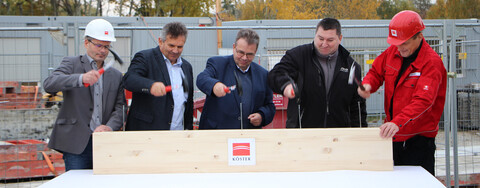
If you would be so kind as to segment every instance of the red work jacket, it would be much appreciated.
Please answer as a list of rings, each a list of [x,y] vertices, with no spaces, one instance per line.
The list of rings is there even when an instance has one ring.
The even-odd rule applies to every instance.
[[[447,76],[445,68],[438,54],[423,40],[422,45],[417,57],[405,71],[401,76],[396,87],[394,85],[402,64],[403,58],[398,51],[396,46],[392,45],[376,58],[371,68],[363,80],[363,84],[369,84],[372,86],[371,93],[375,92],[385,81],[385,90],[384,105],[386,116],[385,122],[392,122],[399,126],[399,130],[393,137],[393,142],[399,142],[404,141],[416,135],[421,135],[427,137],[435,137],[438,131],[438,123],[442,114],[444,107],[446,91]],[[389,114],[390,105],[393,105],[393,117]],[[393,104],[391,101],[393,96]]]

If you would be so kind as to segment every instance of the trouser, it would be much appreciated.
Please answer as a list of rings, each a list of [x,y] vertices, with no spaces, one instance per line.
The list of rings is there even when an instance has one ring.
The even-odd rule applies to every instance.
[[[393,153],[394,165],[398,166],[403,165],[412,165],[421,166],[433,175],[435,175],[434,167],[435,163],[435,158],[434,156],[436,148],[435,142],[435,138],[430,138],[418,135],[417,135],[403,142],[393,142]]]
[[[82,153],[80,154],[74,154],[66,152],[62,152],[63,154],[63,159],[65,163],[65,171],[67,171],[75,169],[93,169],[93,165],[92,146],[92,137],[90,137],[89,141],[86,147]]]

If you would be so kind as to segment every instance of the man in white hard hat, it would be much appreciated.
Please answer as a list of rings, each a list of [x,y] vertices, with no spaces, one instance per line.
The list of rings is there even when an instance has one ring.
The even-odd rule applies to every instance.
[[[65,57],[57,69],[44,81],[43,85],[46,92],[50,93],[63,92],[64,102],[60,110],[51,135],[48,147],[63,153],[66,171],[73,169],[92,169],[92,132],[112,131],[119,130],[123,124],[123,107],[125,104],[125,98],[123,88],[121,85],[122,74],[117,70],[113,68],[105,69],[105,73],[101,74],[97,71],[103,68],[105,60],[111,47],[111,42],[116,41],[114,34],[113,26],[107,21],[102,19],[95,19],[88,23],[85,30],[85,36],[84,45],[86,49],[86,54],[72,57]]]
[[[392,45],[376,58],[371,68],[363,80],[365,91],[358,89],[359,95],[365,98],[370,97],[370,93],[376,92],[384,82],[385,94],[384,100],[386,117],[383,123],[380,127],[380,137],[392,139],[393,143],[393,157],[395,165],[421,165],[434,176],[434,169],[435,137],[439,129],[438,123],[443,112],[446,92],[446,70],[439,55],[427,44],[422,33],[425,26],[419,14],[413,11],[401,11],[393,17],[389,25],[389,34],[387,42]]]

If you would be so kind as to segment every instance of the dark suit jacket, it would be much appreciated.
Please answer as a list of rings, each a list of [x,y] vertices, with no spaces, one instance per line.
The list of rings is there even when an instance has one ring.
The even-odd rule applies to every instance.
[[[89,124],[91,120],[93,109],[93,87],[86,87],[78,84],[80,75],[93,69],[86,55],[72,57],[65,57],[59,67],[44,81],[43,85],[46,92],[55,93],[59,91],[63,92],[64,101],[59,113],[52,132],[48,146],[52,149],[75,154],[79,154],[84,151],[92,133]],[[120,129],[123,123],[124,107],[126,103],[123,87],[121,85],[122,74],[114,68],[110,68],[105,71],[103,75],[102,121],[101,123],[110,127],[115,131]]]
[[[240,98],[236,90],[223,97],[216,97],[212,90],[214,85],[218,82],[222,82],[227,86],[231,86],[237,84],[233,73],[237,68],[232,55],[229,56],[220,56],[208,58],[205,70],[197,76],[197,87],[207,95],[201,116],[199,127],[199,129],[240,129],[240,110],[239,108]],[[250,65],[250,69],[252,77],[252,100],[253,104],[250,105],[249,114],[243,114],[244,117],[257,112],[262,115],[262,124],[258,127],[254,126],[248,122],[244,122],[244,128],[261,128],[261,127],[269,124],[273,119],[275,112],[275,107],[272,101],[273,95],[267,84],[267,77],[268,71],[259,65],[252,62]]]
[[[167,93],[164,97],[156,97],[150,94],[150,88],[154,82],[163,82],[165,86],[171,85],[168,70],[161,52],[158,46],[157,47],[141,51],[135,54],[132,60],[127,72],[124,76],[123,83],[126,89],[132,92],[132,101],[127,120],[126,130],[169,130],[172,119],[174,104],[172,92]],[[193,129],[193,76],[192,67],[189,62],[182,58],[182,70],[188,83],[188,98],[185,105],[184,122],[184,128],[189,130]]]

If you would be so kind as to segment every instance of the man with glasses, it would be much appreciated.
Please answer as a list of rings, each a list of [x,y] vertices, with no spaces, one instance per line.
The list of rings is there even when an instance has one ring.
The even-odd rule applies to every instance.
[[[132,60],[127,72],[124,77],[123,82],[126,90],[132,91],[132,101],[126,124],[126,130],[193,130],[193,73],[191,64],[188,61],[181,57],[187,37],[188,30],[183,23],[177,22],[172,22],[167,24],[163,27],[161,36],[158,40],[159,46],[137,52]]]
[[[92,169],[92,132],[99,132],[119,130],[123,124],[123,108],[126,103],[123,88],[121,85],[122,74],[117,70],[113,68],[106,69],[104,74],[100,74],[98,70],[104,66],[105,60],[108,55],[111,42],[116,41],[112,25],[108,21],[101,19],[95,19],[88,23],[85,30],[85,35],[84,46],[86,49],[86,54],[73,57],[65,57],[58,68],[44,81],[43,85],[46,92],[51,93],[63,92],[64,102],[60,110],[51,135],[48,147],[63,153],[66,171],[73,169]]]
[[[270,123],[273,119],[275,112],[275,108],[272,101],[273,95],[267,84],[267,70],[256,63],[252,63],[258,48],[259,41],[259,37],[257,33],[250,29],[243,29],[238,32],[235,43],[233,45],[233,55],[212,57],[208,59],[205,70],[197,76],[197,86],[201,91],[207,95],[200,120],[199,129],[251,129],[260,128]]]
[[[301,45],[287,51],[280,61],[270,72],[268,76],[269,84],[272,88],[274,92],[281,93],[290,99],[287,111],[287,128],[318,128],[351,127],[367,126],[365,100],[358,95],[357,90],[357,85],[353,82],[349,82],[350,77],[360,80],[361,68],[359,64],[354,61],[349,52],[340,44],[342,39],[341,28],[340,22],[336,19],[332,18],[324,18],[317,25],[315,35],[312,43]]]

